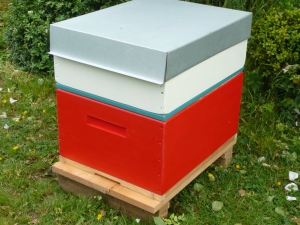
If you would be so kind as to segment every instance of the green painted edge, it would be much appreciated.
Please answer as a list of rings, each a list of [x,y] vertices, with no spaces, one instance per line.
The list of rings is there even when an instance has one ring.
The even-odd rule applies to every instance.
[[[95,100],[120,108],[136,113],[150,117],[158,120],[165,121],[165,115],[161,114],[157,114],[153,113],[128,105],[115,101],[102,97],[73,88],[57,83],[56,82],[56,87],[59,89],[63,90],[76,94]]]
[[[73,88],[57,83],[56,84],[56,88],[70,92],[76,94],[95,100],[114,106],[130,111],[136,113],[155,119],[162,121],[165,121],[169,119],[196,101],[215,89],[229,80],[238,74],[243,71],[244,68],[239,69],[239,70],[222,80],[206,90],[194,97],[171,112],[167,114],[157,114],[131,106],[115,101],[105,98]]]

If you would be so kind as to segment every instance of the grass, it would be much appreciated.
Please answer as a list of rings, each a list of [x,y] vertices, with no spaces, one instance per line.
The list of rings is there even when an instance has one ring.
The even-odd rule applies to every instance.
[[[4,90],[0,91],[0,115],[6,112],[7,118],[0,118],[0,224],[6,225],[15,224],[137,224],[135,220],[110,207],[100,197],[79,197],[63,191],[58,185],[56,175],[51,172],[51,165],[58,160],[58,148],[55,89],[54,77],[34,75],[21,71],[2,57],[0,61],[0,87]],[[288,175],[289,171],[300,172],[300,141],[299,128],[293,125],[286,125],[274,110],[273,104],[266,102],[266,96],[254,96],[244,87],[238,137],[238,141],[234,148],[234,157],[231,165],[227,169],[212,165],[174,198],[171,202],[170,214],[184,215],[186,220],[180,224],[229,224],[250,224],[300,224],[300,193],[296,191],[289,193],[284,190],[284,186],[289,183]],[[215,200],[224,203],[223,208],[219,211],[212,210],[212,204]],[[286,195],[297,197],[298,201],[286,201]],[[99,220],[96,219],[101,212],[106,211],[106,215]],[[0,52],[5,55],[5,43],[3,42]],[[263,162],[258,163],[258,158],[263,156],[267,159]],[[1,12],[0,21],[5,21],[5,13]],[[18,100],[11,105],[10,98]],[[142,224],[153,224],[153,221],[139,223]],[[214,180],[208,177],[209,173],[213,176]],[[1,35],[4,29],[0,27]],[[5,129],[6,124],[9,128]]]

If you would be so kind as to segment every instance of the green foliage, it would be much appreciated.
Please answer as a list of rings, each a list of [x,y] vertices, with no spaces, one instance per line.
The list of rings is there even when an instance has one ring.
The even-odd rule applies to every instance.
[[[6,12],[8,4],[8,0],[2,0],[0,4],[0,59],[3,54],[6,48],[5,40],[4,37],[3,32],[4,34],[4,26],[8,16],[7,12]]]
[[[286,110],[290,109],[290,111],[296,108],[300,108],[300,66],[297,64],[293,65],[288,65],[276,75],[274,76],[272,81],[271,84],[271,90],[275,97],[277,101],[277,106],[281,108],[282,109],[286,109]]]
[[[155,225],[165,225],[165,222],[163,221],[164,220],[159,217],[153,217],[153,218]]]
[[[276,8],[272,9],[258,20],[253,23],[252,36],[249,43],[249,47],[248,51],[253,63],[252,67],[266,77],[273,76],[277,72],[278,72],[284,67],[286,63],[295,63],[299,62],[300,40],[300,10],[285,10],[278,12]]]
[[[1,29],[0,32],[0,51],[3,51],[5,48],[5,41],[2,35],[1,35],[3,31]],[[2,16],[0,13],[0,28],[3,20],[2,17]],[[1,53],[0,55],[1,57]]]
[[[165,224],[170,225],[180,225],[181,223],[181,222],[185,221],[185,218],[183,213],[181,216],[177,216],[173,214],[171,214],[168,219],[164,219]]]
[[[184,214],[180,215],[182,216],[177,216],[173,213],[169,216],[170,217],[166,219],[162,219],[159,217],[153,217],[154,221],[155,224],[158,225],[179,225],[186,220]]]
[[[64,1],[54,0],[50,1],[44,0],[38,0],[26,1],[14,0],[10,6],[9,13],[9,18],[7,22],[6,39],[9,52],[9,56],[12,60],[15,63],[24,70],[36,73],[53,73],[53,66],[52,57],[48,54],[50,45],[49,42],[49,24],[74,17],[119,3],[124,2],[124,0],[101,1],[93,0],[79,0],[75,1],[71,0]]]
[[[295,7],[300,7],[300,3],[299,0],[185,0],[187,1],[196,3],[212,5],[216,6],[223,7],[240,10],[249,11],[253,12],[254,13],[254,17],[258,16],[261,12],[263,12],[273,6],[275,6],[282,9],[292,9]]]
[[[0,5],[0,11],[6,11],[8,7],[8,3],[9,5],[10,0],[1,0]]]
[[[300,9],[289,9],[279,10],[276,8],[272,8],[265,14],[261,16],[258,20],[254,21],[252,29],[252,36],[249,41],[248,56],[249,58],[247,66],[248,72],[246,78],[246,84],[250,87],[255,94],[258,91],[269,92],[270,96],[281,113],[284,113],[287,118],[292,116],[287,114],[286,109],[290,111],[295,108],[300,108],[300,103],[299,66],[300,58],[299,54],[300,50]],[[284,7],[293,7],[293,4],[288,2]]]

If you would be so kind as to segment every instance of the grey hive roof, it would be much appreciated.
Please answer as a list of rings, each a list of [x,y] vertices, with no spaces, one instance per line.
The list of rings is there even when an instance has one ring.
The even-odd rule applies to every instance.
[[[119,73],[158,84],[162,84],[193,66],[230,47],[249,38],[251,29],[252,13],[234,10],[174,0],[134,0],[119,5],[60,22],[51,25],[50,34],[50,54]]]

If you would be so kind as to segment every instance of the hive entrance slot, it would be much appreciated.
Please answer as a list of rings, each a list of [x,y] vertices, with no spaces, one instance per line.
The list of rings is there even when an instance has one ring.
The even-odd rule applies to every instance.
[[[103,130],[107,132],[112,133],[119,136],[126,137],[126,128],[118,125],[101,119],[88,115],[87,116],[87,125]]]

